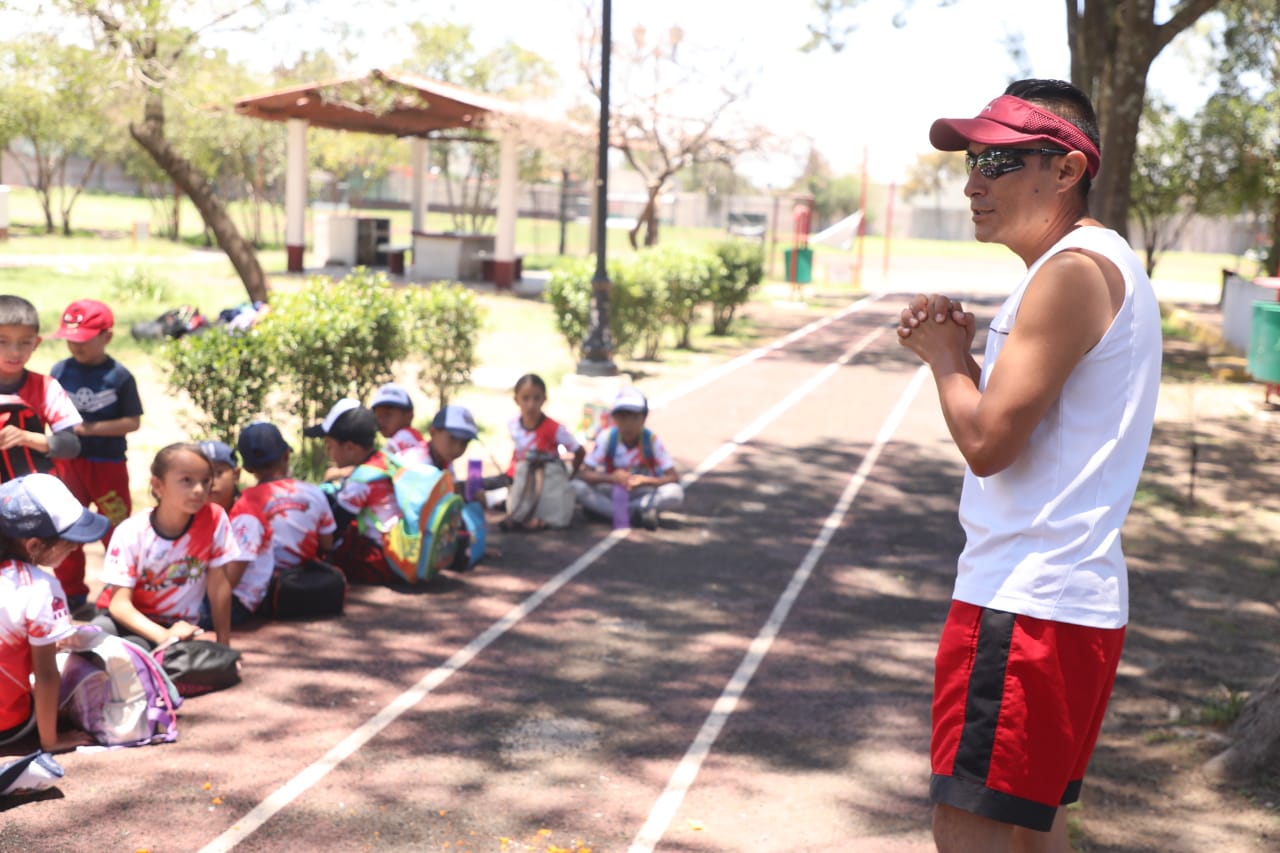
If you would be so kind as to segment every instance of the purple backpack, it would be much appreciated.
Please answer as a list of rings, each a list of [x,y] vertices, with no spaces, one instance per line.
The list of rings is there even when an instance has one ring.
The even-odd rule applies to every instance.
[[[107,746],[136,746],[177,740],[177,710],[182,700],[169,677],[149,653],[137,645],[90,626],[81,626],[68,645],[76,650],[67,652],[62,662],[59,708],[76,725],[93,736],[98,743]]]

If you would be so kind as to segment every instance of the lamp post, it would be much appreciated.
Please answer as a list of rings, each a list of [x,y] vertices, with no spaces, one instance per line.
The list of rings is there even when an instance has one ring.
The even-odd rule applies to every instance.
[[[609,299],[610,283],[607,270],[607,189],[608,179],[610,61],[611,47],[611,0],[603,0],[601,47],[601,82],[596,187],[597,194],[596,215],[596,270],[592,282],[592,304],[589,331],[582,348],[582,357],[578,364],[577,373],[590,376],[616,376],[617,368],[612,359],[613,344],[609,330]]]

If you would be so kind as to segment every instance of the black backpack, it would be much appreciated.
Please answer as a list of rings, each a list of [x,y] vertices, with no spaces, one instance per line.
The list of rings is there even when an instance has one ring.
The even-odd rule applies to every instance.
[[[164,312],[154,320],[136,323],[131,329],[132,336],[139,340],[160,340],[166,338],[178,338],[188,334],[203,331],[209,323],[199,309],[191,305],[183,305]]]

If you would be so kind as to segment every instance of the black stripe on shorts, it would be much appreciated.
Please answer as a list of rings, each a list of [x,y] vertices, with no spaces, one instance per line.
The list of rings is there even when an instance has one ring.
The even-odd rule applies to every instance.
[[[1016,617],[1013,613],[984,609],[981,618],[977,645],[966,699],[965,720],[952,772],[955,776],[974,780],[985,784],[988,777],[1003,697],[1004,682]]]

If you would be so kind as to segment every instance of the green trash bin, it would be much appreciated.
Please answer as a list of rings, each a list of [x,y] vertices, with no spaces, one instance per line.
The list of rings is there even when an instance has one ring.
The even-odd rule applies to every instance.
[[[1248,352],[1247,367],[1250,374],[1257,380],[1272,383],[1280,383],[1280,301],[1265,301],[1259,300],[1253,302],[1252,321]]]
[[[799,284],[810,283],[812,276],[813,249],[806,247],[798,248],[795,262],[794,271],[792,261],[793,248],[784,249],[785,273],[786,281]]]

